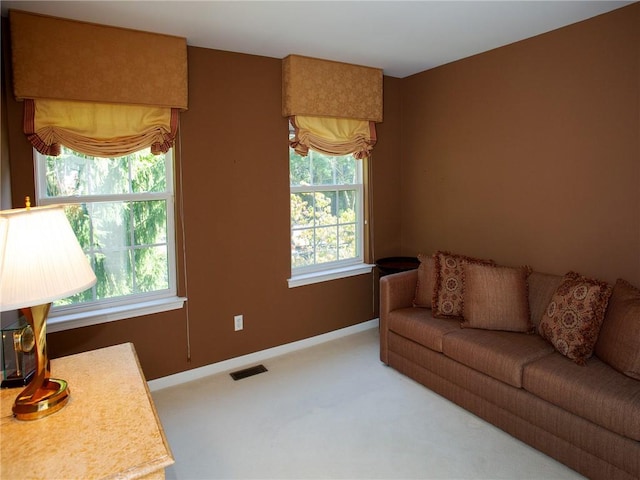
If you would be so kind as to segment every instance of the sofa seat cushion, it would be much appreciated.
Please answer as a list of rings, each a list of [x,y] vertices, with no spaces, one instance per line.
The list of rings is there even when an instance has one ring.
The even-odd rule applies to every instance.
[[[432,317],[431,310],[414,307],[399,309],[391,312],[388,317],[388,329],[400,335],[437,352],[442,352],[442,338],[447,334],[451,332],[460,330],[459,321],[452,319],[441,319]]]
[[[589,359],[584,366],[579,365],[556,352],[527,365],[524,370],[523,386],[526,390],[555,405],[601,426],[633,440],[640,441],[640,382],[628,377],[617,371],[596,357]]]
[[[517,388],[521,388],[523,367],[529,363],[553,352],[553,347],[537,335],[515,332],[463,329],[443,336],[443,347],[442,351],[446,356],[478,371]]]

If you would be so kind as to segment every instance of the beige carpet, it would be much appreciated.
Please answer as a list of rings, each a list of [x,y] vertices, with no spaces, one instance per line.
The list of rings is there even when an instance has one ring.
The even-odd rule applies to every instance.
[[[269,371],[236,381],[227,374],[217,374],[187,383],[154,391],[152,395],[176,461],[166,472],[167,479],[306,479],[582,479],[580,475],[483,421],[381,363],[378,357],[378,329],[372,329],[261,362]]]

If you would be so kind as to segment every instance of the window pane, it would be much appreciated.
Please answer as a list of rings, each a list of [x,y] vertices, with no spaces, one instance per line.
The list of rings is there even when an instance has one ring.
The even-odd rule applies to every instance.
[[[130,212],[131,202],[106,202],[91,204],[89,209],[92,220],[93,230],[93,244],[99,248],[108,248],[110,249],[130,246],[132,241],[131,234],[132,236]]]
[[[72,196],[81,195],[99,195],[128,193],[129,178],[127,157],[109,159],[92,157],[69,150],[65,147],[61,147],[62,151],[61,155],[57,157],[46,157],[46,193],[48,197]]]
[[[314,233],[313,229],[304,229],[302,230],[294,230],[292,233],[292,243],[291,247],[292,255],[292,267],[299,267],[313,265],[315,261],[314,254],[314,240],[313,242]]]
[[[132,192],[136,193],[147,192],[163,192],[167,190],[165,155],[153,155],[148,149],[131,155],[132,163]]]
[[[291,222],[292,228],[305,227],[314,226],[314,197],[313,193],[293,193],[290,195],[291,201]]]
[[[86,251],[91,247],[92,243],[91,221],[88,209],[86,204],[75,204],[65,206],[65,213],[81,247]]]
[[[88,166],[86,163],[86,159],[75,156],[63,147],[63,153],[58,157],[46,157],[46,197],[52,197],[82,195],[88,194],[89,186],[86,180],[86,170]]]
[[[89,186],[88,194],[93,195],[124,194],[129,192],[129,162],[127,157],[111,158],[95,158],[84,159],[87,166],[84,170],[84,180]]]
[[[349,223],[356,222],[357,218],[356,214],[357,210],[357,190],[339,191],[338,214],[338,219],[339,223]]]
[[[338,259],[337,250],[337,242],[338,238],[337,233],[337,226],[332,227],[324,227],[316,229],[316,242],[315,246],[316,250],[316,263],[323,263],[336,261]]]
[[[106,249],[95,253],[94,270],[98,279],[96,286],[97,299],[103,299],[127,295],[133,293],[133,270],[131,262],[130,250],[110,250]]]
[[[150,292],[158,290],[167,289],[169,285],[167,250],[167,246],[158,246],[147,248],[142,248],[134,250],[135,264],[136,293],[146,292]]]
[[[161,243],[163,244],[167,242],[166,233],[167,226],[166,222],[167,218],[166,205],[166,201],[162,200],[157,201],[133,202],[134,240],[134,245],[152,245]]]
[[[62,154],[57,157],[46,156],[46,196],[51,197],[86,195],[117,195],[130,193],[163,192],[168,191],[166,164],[166,158],[164,154],[158,155],[152,155],[149,148],[124,157],[110,158],[91,157],[71,150],[62,146]]]
[[[341,260],[357,257],[356,227],[356,226],[354,225],[346,225],[339,228],[339,256]]]
[[[337,223],[337,219],[334,213],[337,203],[337,192],[333,191],[334,192],[317,192],[315,195],[315,205],[316,225],[334,225]]]
[[[309,155],[312,159],[313,164],[312,169],[312,185],[329,185],[334,184],[334,169],[335,157],[326,156],[310,150]]]
[[[356,184],[358,181],[356,159],[352,155],[336,157],[336,184]]]
[[[311,165],[309,156],[305,157],[296,154],[294,149],[289,148],[290,172],[290,186],[307,185],[311,185]]]

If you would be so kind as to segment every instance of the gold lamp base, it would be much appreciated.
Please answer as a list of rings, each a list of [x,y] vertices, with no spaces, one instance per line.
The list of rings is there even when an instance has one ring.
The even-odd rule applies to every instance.
[[[33,378],[27,386],[17,397],[12,408],[14,417],[20,420],[36,420],[52,414],[63,408],[68,403],[70,392],[67,382],[63,380],[50,378],[50,367],[46,347],[46,319],[52,303],[21,309],[34,333],[36,365],[36,370]]]
[[[32,396],[24,396],[20,395],[16,399],[12,409],[15,417],[20,420],[36,420],[54,413],[64,407],[68,401],[70,392],[66,380],[48,378],[45,382]]]

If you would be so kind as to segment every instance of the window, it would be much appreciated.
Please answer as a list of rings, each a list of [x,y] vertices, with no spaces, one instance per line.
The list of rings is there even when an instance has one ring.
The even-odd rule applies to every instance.
[[[318,277],[318,274],[330,271],[344,270],[363,263],[363,184],[362,161],[355,159],[352,155],[330,156],[310,150],[307,156],[301,157],[291,147],[289,151],[290,171],[291,250],[292,280],[298,277]],[[294,283],[290,281],[290,286],[298,286]],[[313,283],[308,281],[299,284]]]
[[[45,156],[35,151],[36,177],[36,189],[39,205],[56,204],[68,204],[65,210],[71,225],[97,277],[95,286],[71,297],[54,302],[51,315],[55,324],[55,317],[86,312],[94,313],[100,309],[129,307],[168,298],[175,299],[176,289],[174,232],[173,165],[171,150],[166,154],[154,155],[147,149],[126,156],[114,158],[97,158],[75,152],[63,146],[60,156]],[[84,324],[102,323],[103,319]],[[129,310],[123,318],[133,316]],[[148,310],[137,314],[154,313]]]

